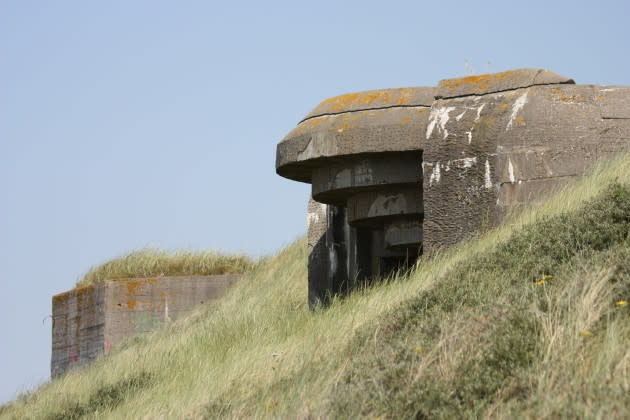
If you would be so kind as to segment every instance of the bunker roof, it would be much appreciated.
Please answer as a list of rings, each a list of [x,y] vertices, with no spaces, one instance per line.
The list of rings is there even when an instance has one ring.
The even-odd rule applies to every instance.
[[[302,121],[319,116],[337,114],[347,112],[395,107],[416,106],[423,106],[430,107],[437,90],[436,88],[418,87],[409,87],[405,88],[397,88],[374,90],[344,94],[327,99],[323,101],[305,117]]]
[[[574,80],[547,70],[541,69],[526,68],[496,73],[441,80],[438,85],[437,98],[452,98],[461,96],[480,95],[528,87],[538,85],[561,84],[575,84]]]

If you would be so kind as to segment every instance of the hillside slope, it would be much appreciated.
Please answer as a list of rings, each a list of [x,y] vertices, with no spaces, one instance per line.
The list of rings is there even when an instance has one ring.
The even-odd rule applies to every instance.
[[[312,313],[306,306],[306,242],[302,238],[256,268],[223,299],[204,306],[181,322],[174,323],[144,338],[132,340],[87,368],[46,384],[0,409],[1,418],[54,418],[109,417],[113,418],[256,417],[455,417],[594,417],[622,418],[630,402],[630,327],[627,301],[630,297],[630,155],[604,166],[539,207],[510,219],[501,227],[419,263],[415,271],[335,302],[330,308]]]

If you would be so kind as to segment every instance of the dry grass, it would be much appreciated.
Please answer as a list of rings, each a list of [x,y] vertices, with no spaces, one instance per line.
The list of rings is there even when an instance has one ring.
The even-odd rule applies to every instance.
[[[333,392],[332,412],[343,417],[374,416],[413,418],[517,418],[623,418],[625,406],[630,406],[628,371],[630,327],[625,301],[630,293],[630,185],[610,188],[594,201],[572,213],[545,218],[541,223],[514,231],[508,241],[459,263],[433,287],[417,294],[361,332],[345,352],[354,360]]]
[[[554,197],[544,205],[512,218],[510,222],[468,243],[452,247],[436,257],[422,261],[413,273],[355,293],[325,310],[310,312],[306,304],[306,242],[303,238],[255,268],[221,300],[205,305],[188,317],[154,333],[127,343],[83,370],[72,372],[1,408],[0,418],[68,418],[91,417],[130,418],[284,418],[403,416],[414,411],[413,401],[425,401],[424,407],[434,409],[435,416],[512,418],[623,417],[622,409],[628,401],[629,326],[626,308],[612,304],[611,272],[621,256],[628,255],[628,244],[619,244],[597,252],[557,262],[554,281],[537,286],[529,276],[523,284],[517,280],[527,273],[527,264],[519,264],[523,249],[508,247],[512,239],[537,222],[551,226],[562,212],[570,223],[585,203],[603,192],[612,183],[630,184],[630,155],[598,168],[592,175]],[[467,277],[466,272],[475,262],[500,256],[501,252],[511,253],[511,263],[476,272],[483,277]],[[614,278],[621,283],[627,274],[615,272]],[[472,411],[453,402],[471,402]],[[585,338],[579,332],[585,328],[593,334]],[[435,385],[431,388],[418,388],[418,383]],[[535,243],[531,251],[544,255]],[[579,401],[573,404],[571,395],[578,395]],[[549,237],[542,230],[537,238]]]
[[[193,252],[182,251],[170,252],[154,249],[142,249],[117,258],[90,269],[86,275],[75,286],[82,287],[107,279],[122,278],[134,278],[166,276],[234,274],[248,272],[254,267],[255,263],[247,255],[225,255],[215,251]]]

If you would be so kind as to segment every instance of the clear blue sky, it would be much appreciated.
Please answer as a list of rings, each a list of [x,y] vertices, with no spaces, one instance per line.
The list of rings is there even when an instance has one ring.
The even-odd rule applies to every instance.
[[[630,7],[627,1],[426,2],[418,1],[238,1],[226,2],[100,1],[12,1],[0,3],[0,403],[48,379],[51,344],[51,295],[68,290],[92,266],[129,251],[148,246],[167,248],[217,249],[261,255],[273,253],[305,232],[305,208],[310,186],[278,178],[274,170],[276,144],[318,101],[338,94],[376,88],[433,85],[442,78],[528,67],[545,68],[573,78],[579,83],[630,85]]]

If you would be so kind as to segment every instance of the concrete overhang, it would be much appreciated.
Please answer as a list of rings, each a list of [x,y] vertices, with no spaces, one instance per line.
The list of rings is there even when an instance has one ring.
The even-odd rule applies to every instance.
[[[314,170],[328,165],[336,160],[352,160],[357,156],[378,153],[413,151],[420,151],[420,143],[417,134],[425,131],[429,109],[433,101],[436,91],[435,87],[414,87],[408,88],[376,90],[342,95],[325,100],[312,111],[277,145],[276,170],[279,175],[293,180],[311,183],[311,175]]]

